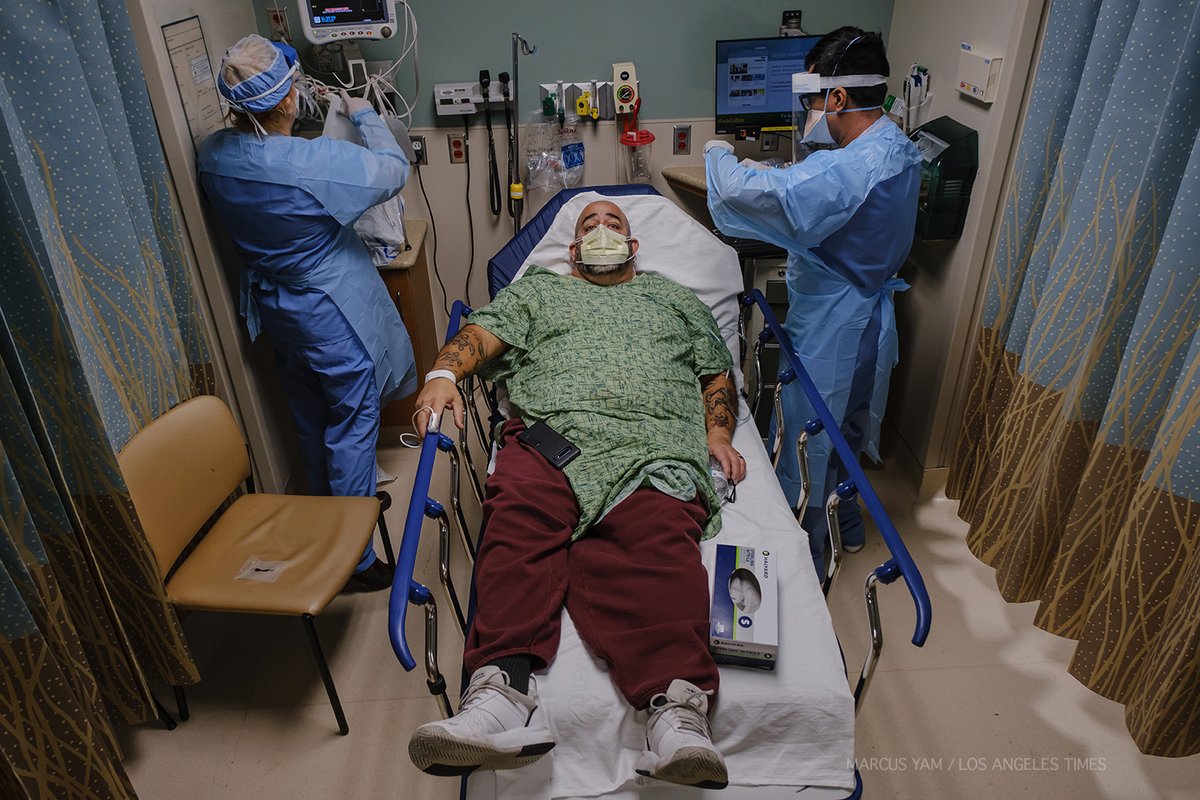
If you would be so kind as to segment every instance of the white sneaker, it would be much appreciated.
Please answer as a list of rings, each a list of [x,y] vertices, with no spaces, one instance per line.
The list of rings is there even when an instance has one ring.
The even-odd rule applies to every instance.
[[[409,742],[409,754],[413,763],[424,772],[436,775],[466,775],[478,769],[498,770],[518,768],[535,761],[556,745],[548,729],[528,726],[537,705],[536,686],[531,678],[528,695],[520,693],[509,685],[508,675],[496,666],[484,666],[474,673],[457,714],[449,719],[426,723],[415,731]]]
[[[707,716],[709,691],[705,692],[687,681],[676,679],[670,685],[666,693],[655,695],[650,704],[651,715],[647,725],[647,751],[640,757],[635,771],[639,774],[678,784],[694,786],[707,789],[724,789],[728,783],[727,771],[723,758],[713,745]]]

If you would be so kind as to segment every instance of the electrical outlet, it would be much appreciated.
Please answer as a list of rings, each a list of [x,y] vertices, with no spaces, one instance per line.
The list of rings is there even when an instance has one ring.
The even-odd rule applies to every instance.
[[[269,23],[271,38],[276,41],[291,42],[291,37],[289,23],[286,9],[276,5],[267,9],[269,18]]]
[[[686,155],[690,154],[691,146],[691,124],[687,125],[675,125],[673,131],[673,155]]]
[[[451,164],[467,164],[468,156],[465,137],[461,134],[452,133],[447,135],[447,140]]]
[[[414,165],[423,165],[428,164],[425,135],[410,135],[411,144],[414,152]]]
[[[775,133],[763,133],[761,141],[761,152],[774,152],[779,150],[779,135]]]

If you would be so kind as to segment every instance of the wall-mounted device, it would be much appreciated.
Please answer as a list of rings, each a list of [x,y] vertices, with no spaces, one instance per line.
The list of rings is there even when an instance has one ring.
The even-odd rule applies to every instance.
[[[919,128],[910,136],[922,158],[921,169],[921,181],[916,222],[916,234],[924,240],[959,239],[963,229],[975,177],[978,170],[978,135],[976,131],[961,124],[946,115],[932,120]]]
[[[960,56],[958,68],[958,91],[972,98],[987,103],[992,103],[996,99],[1002,64],[1002,57],[981,51],[968,43],[961,43],[960,48]]]
[[[782,12],[779,34],[781,37],[794,36],[803,36],[808,35],[802,26],[802,10],[786,10]]]
[[[306,39],[313,44],[326,45],[349,39],[382,40],[393,36],[397,29],[397,16],[395,0],[298,0],[299,11]]]
[[[613,94],[616,114],[621,115],[633,113],[638,97],[638,86],[635,67],[632,62],[613,63]]]
[[[483,110],[485,105],[482,84],[477,81],[440,83],[434,85],[433,94],[436,113],[438,116],[461,115],[469,115]],[[486,106],[496,109],[501,108],[505,102],[501,90],[489,81],[490,86]]]
[[[556,108],[560,106],[573,112],[582,119],[603,120],[612,120],[615,116],[611,81],[594,81],[570,82],[564,81],[553,83],[544,83],[539,85],[539,102],[544,106],[548,98],[553,97]],[[557,94],[561,89],[562,97]]]
[[[760,133],[791,131],[793,106],[791,79],[792,73],[805,72],[805,57],[822,37],[818,36],[790,36],[754,39],[716,41],[715,93],[716,99],[715,118],[717,134],[735,134],[739,140],[757,139]]]
[[[481,88],[478,82],[436,83],[433,92],[436,114],[440,116],[459,115],[467,115],[476,113],[484,104]]]

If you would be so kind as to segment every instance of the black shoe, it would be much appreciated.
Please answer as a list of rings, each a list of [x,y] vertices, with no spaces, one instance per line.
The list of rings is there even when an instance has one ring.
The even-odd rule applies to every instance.
[[[394,567],[388,564],[384,560],[377,558],[368,568],[352,575],[343,591],[373,592],[391,588],[394,571]]]

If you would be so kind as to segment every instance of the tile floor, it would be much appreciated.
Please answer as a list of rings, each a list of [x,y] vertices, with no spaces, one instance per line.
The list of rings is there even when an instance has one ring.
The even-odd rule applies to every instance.
[[[1172,761],[1139,754],[1125,731],[1122,708],[1089,692],[1065,672],[1073,644],[1032,627],[1034,605],[1008,605],[997,596],[991,570],[972,558],[964,543],[966,527],[955,515],[955,503],[941,498],[914,505],[914,493],[893,469],[871,474],[923,573],[933,601],[934,629],[925,648],[910,645],[913,615],[903,586],[881,587],[886,650],[858,721],[857,751],[868,798],[1008,798],[1032,796],[1124,800],[1200,798],[1200,756]],[[438,714],[421,669],[406,674],[393,657],[386,634],[387,594],[339,596],[317,623],[351,727],[350,736],[340,737],[298,621],[192,614],[184,623],[204,680],[189,691],[192,717],[173,732],[148,724],[121,732],[125,765],[142,800],[287,800],[404,798],[408,800],[451,800],[457,796],[457,782],[423,775],[409,763],[405,746],[412,727]],[[868,638],[860,585],[867,571],[884,560],[882,544],[874,538],[862,552],[849,556],[829,603],[852,671],[856,673]],[[397,501],[387,517],[398,542],[407,503],[406,481],[415,469],[416,451],[402,449],[390,431],[380,462],[400,479],[390,487]],[[443,606],[438,652],[446,674],[457,676],[462,641]],[[427,536],[418,563],[418,580],[437,587],[436,536]],[[410,617],[409,639],[419,647],[424,640],[421,619]],[[460,586],[466,586],[467,568],[460,557],[454,570]],[[435,481],[435,491],[449,483],[444,464]]]

